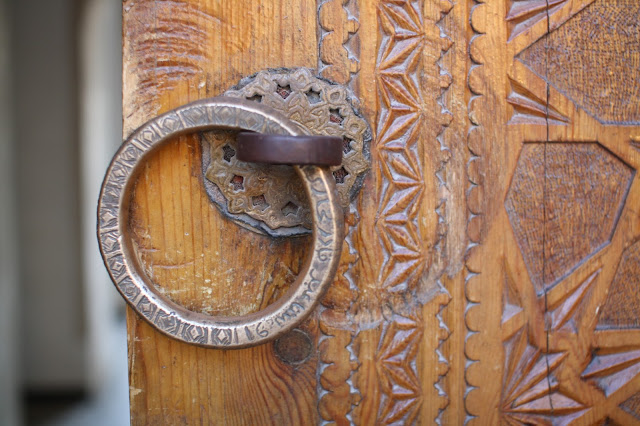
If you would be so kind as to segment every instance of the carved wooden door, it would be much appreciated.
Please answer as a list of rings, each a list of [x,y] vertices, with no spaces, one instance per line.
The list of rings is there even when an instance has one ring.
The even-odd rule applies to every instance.
[[[172,1],[128,0],[123,2],[124,136],[153,116],[191,101],[221,94],[247,76],[264,69],[305,67],[352,90],[372,130],[370,169],[360,191],[346,211],[346,239],[337,278],[312,318],[287,340],[240,350],[203,349],[164,337],[129,310],[128,319],[131,411],[133,424],[467,424],[640,424],[640,183],[636,172],[640,164],[640,3],[636,0],[194,0]],[[206,146],[197,135],[176,140],[153,155],[138,182],[132,205],[131,225],[146,272],[166,295],[191,310],[213,314],[236,315],[258,310],[280,296],[298,272],[309,238],[273,238],[248,231],[222,216],[206,195],[200,159]]]

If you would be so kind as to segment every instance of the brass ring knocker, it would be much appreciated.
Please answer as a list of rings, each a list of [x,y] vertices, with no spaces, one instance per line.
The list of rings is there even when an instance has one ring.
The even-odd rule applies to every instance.
[[[190,103],[152,119],[134,132],[123,144],[115,155],[107,171],[100,194],[98,210],[98,237],[103,260],[117,289],[133,309],[157,329],[175,339],[205,347],[218,348],[238,348],[257,345],[273,339],[292,329],[310,314],[333,279],[338,266],[343,238],[343,210],[339,203],[333,176],[328,168],[315,166],[293,166],[302,180],[309,200],[313,219],[312,249],[299,276],[285,295],[261,311],[238,317],[211,316],[190,311],[160,294],[147,276],[143,273],[129,234],[129,206],[132,188],[144,158],[164,142],[178,135],[206,130],[225,129],[239,129],[269,134],[290,135],[305,135],[304,129],[271,109],[249,101],[220,97]]]

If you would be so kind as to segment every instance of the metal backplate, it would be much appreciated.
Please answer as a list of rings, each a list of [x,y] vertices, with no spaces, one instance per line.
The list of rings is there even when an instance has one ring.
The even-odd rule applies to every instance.
[[[272,107],[293,121],[304,127],[312,134],[338,136],[343,139],[343,164],[332,168],[341,204],[345,209],[361,187],[364,176],[370,165],[369,147],[371,140],[371,131],[353,103],[353,97],[345,87],[317,77],[307,68],[262,71],[241,81],[239,85],[225,92],[224,96],[248,99]],[[236,132],[203,132],[203,169],[206,190],[212,200],[224,214],[237,223],[254,231],[275,236],[291,236],[311,233],[311,218],[307,200],[302,185],[291,166],[276,166],[241,162],[236,157]]]

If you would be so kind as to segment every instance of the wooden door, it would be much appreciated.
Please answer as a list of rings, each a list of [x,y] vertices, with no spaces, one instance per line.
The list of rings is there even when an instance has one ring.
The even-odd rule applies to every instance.
[[[346,212],[347,234],[338,275],[317,311],[286,345],[269,344],[242,350],[205,350],[166,338],[129,310],[128,321],[132,424],[608,424],[640,424],[640,183],[636,172],[640,164],[640,3],[636,0],[194,0],[172,1],[130,0],[123,2],[124,136],[153,116],[191,101],[220,94],[244,77],[271,67],[307,67],[353,91],[372,129],[371,168],[360,193]],[[296,277],[308,238],[275,239],[248,231],[225,219],[210,202],[203,188],[200,138],[196,135],[171,142],[149,160],[134,193],[132,227],[146,271],[167,296],[197,312],[234,315],[255,311],[276,299]]]

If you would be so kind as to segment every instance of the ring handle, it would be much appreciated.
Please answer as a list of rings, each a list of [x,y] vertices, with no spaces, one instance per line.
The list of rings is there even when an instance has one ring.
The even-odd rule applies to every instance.
[[[98,236],[102,258],[117,289],[133,309],[159,331],[175,339],[209,348],[239,348],[257,345],[274,339],[297,326],[311,313],[334,278],[339,262],[343,238],[343,210],[340,206],[333,176],[328,168],[315,166],[293,166],[301,179],[309,200],[313,221],[312,249],[304,264],[302,271],[285,295],[261,311],[237,317],[213,316],[191,311],[163,296],[143,272],[129,232],[129,209],[132,190],[144,159],[167,140],[183,134],[216,129],[237,129],[269,134],[288,135],[305,135],[305,130],[268,107],[247,100],[218,97],[190,103],[152,119],[140,127],[124,142],[111,161],[101,189],[98,208]]]

